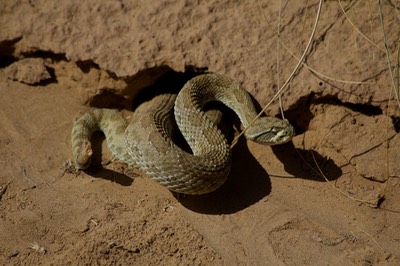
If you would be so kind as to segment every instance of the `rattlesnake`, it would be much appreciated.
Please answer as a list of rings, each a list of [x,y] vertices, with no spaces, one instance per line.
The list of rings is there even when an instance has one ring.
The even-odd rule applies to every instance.
[[[130,165],[143,170],[146,174],[172,191],[185,194],[205,194],[213,191],[224,183],[229,173],[231,162],[231,151],[226,138],[202,110],[206,103],[212,101],[220,101],[233,110],[239,117],[246,130],[245,135],[247,139],[268,145],[282,144],[290,140],[294,134],[294,129],[287,121],[272,117],[260,117],[248,128],[249,124],[257,115],[252,101],[248,93],[236,82],[224,76],[213,74],[203,74],[193,78],[186,83],[178,95],[172,94],[162,94],[155,97],[150,101],[142,103],[135,111],[130,123],[126,122],[122,115],[117,110],[92,108],[75,122],[72,131],[72,143],[73,157],[78,168],[83,169],[89,167],[92,153],[90,139],[93,132],[99,130],[104,132],[109,147],[114,157]],[[185,151],[177,146],[171,139],[175,121],[193,153]]]

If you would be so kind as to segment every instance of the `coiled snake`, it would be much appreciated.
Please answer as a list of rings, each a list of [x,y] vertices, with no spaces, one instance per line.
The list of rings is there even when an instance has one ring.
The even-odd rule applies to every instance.
[[[72,144],[73,156],[76,166],[80,169],[89,168],[92,152],[90,139],[93,132],[99,130],[104,132],[109,147],[114,157],[130,165],[142,170],[149,176],[172,191],[185,194],[205,194],[213,191],[222,185],[227,178],[231,164],[231,152],[228,142],[222,133],[207,116],[202,109],[207,102],[214,101],[219,101],[235,111],[246,130],[245,135],[247,139],[268,145],[282,144],[289,141],[294,134],[294,129],[287,121],[272,117],[260,117],[248,128],[249,124],[257,114],[249,94],[236,82],[224,76],[213,74],[203,74],[193,78],[186,83],[178,95],[170,94],[163,94],[155,97],[150,101],[143,103],[135,110],[131,122],[127,122],[117,110],[92,108],[75,122],[72,131]],[[178,147],[171,139],[175,119],[178,127],[191,149],[192,153],[187,152]]]

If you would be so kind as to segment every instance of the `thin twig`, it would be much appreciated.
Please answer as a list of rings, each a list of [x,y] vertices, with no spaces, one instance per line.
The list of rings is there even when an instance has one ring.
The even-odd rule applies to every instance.
[[[400,90],[399,77],[399,67],[400,51],[400,35],[399,33],[398,40],[397,55],[397,59],[395,71],[396,76],[395,77],[395,88],[397,88],[398,94],[400,94]]]
[[[278,96],[282,94],[293,77],[299,68],[306,55],[307,54],[312,42],[318,23],[321,11],[323,0],[319,1],[318,11],[315,20],[314,26],[310,37],[307,45],[304,51],[302,56],[294,69],[289,77],[278,91],[272,98],[257,115],[242,132],[235,137],[231,145],[232,148],[237,142],[240,136],[244,134],[248,127],[249,128],[252,124],[252,123],[261,116],[273,101],[275,101]]]
[[[315,74],[329,80],[332,80],[338,82],[351,84],[366,85],[380,85],[374,82],[369,82],[355,81],[338,79],[333,77],[331,77],[320,72],[319,72],[304,62],[302,62],[302,65]],[[288,53],[298,61],[300,61],[299,57],[298,57],[284,44],[280,38],[278,38],[278,40]],[[271,23],[265,15],[264,12],[261,12],[264,20],[268,23],[268,25],[272,27]],[[257,1],[258,6],[261,11],[262,7],[259,1]]]
[[[303,62],[302,61],[302,65],[312,72],[318,76],[322,77],[326,79],[331,80],[338,82],[350,84],[367,85],[377,85],[377,83],[373,82],[366,82],[358,81],[344,80],[331,77],[319,72],[305,63]],[[281,44],[291,56],[295,58],[297,60],[301,60],[283,43],[281,43]]]
[[[400,108],[400,100],[398,90],[397,92],[396,87],[394,77],[392,70],[390,58],[388,49],[387,44],[387,40],[384,25],[382,9],[381,4],[381,0],[378,0],[379,12],[382,30],[383,35],[383,39],[385,50],[385,52],[387,59],[389,71],[392,82],[393,90],[395,94],[399,106]]]
[[[396,87],[396,81],[394,75],[392,71],[392,66],[388,49],[387,45],[387,41],[385,29],[384,25],[382,8],[380,0],[378,0],[379,13],[382,31],[386,57],[389,70],[390,76],[392,83],[393,92],[394,92],[399,108],[400,108],[400,103],[398,87]],[[390,164],[389,155],[389,139],[387,138],[386,141],[386,175],[388,179],[390,175],[390,170],[389,172],[390,167],[389,162]],[[388,137],[389,131],[389,111],[387,114],[386,133]],[[390,105],[390,101],[392,97],[392,93],[390,93],[390,97],[388,103],[388,109]],[[398,61],[397,60],[396,70],[395,68],[397,74]]]
[[[367,203],[372,205],[376,205],[374,201],[372,200],[370,201],[357,198],[351,196],[344,192],[338,188],[333,184],[332,184],[326,176],[322,171],[319,166],[316,160],[313,152],[311,150],[311,154],[313,158],[313,160],[319,172],[319,175],[323,177],[328,184],[329,184],[336,190],[340,193],[347,197],[352,199],[353,200],[363,203]],[[306,159],[302,159],[307,163],[309,167],[310,165],[304,160]],[[311,170],[312,168],[315,172],[315,169],[311,167]]]
[[[400,15],[398,11],[398,7],[397,6],[396,1],[393,1],[393,5],[394,5],[397,16],[400,21]],[[389,1],[390,3],[392,2],[390,1]]]
[[[277,86],[279,89],[280,85],[280,34],[281,18],[282,0],[280,2],[280,4],[278,14],[277,41],[277,71],[276,75],[277,73],[276,79],[277,77]],[[279,97],[279,104],[282,116],[282,118],[284,118],[284,114],[283,109],[282,98],[280,94]]]
[[[383,49],[376,44],[367,37],[356,27],[352,21],[348,16],[341,3],[341,0],[338,0],[338,2],[341,8],[343,13],[349,22],[358,33],[365,39],[370,43],[381,51],[384,52],[384,49]]]
[[[382,251],[385,251],[383,247],[369,234],[364,231],[363,231],[359,229],[361,233],[362,232],[363,233],[372,239],[379,247],[379,249],[380,247]]]
[[[3,195],[6,191],[8,187],[11,182],[10,180],[9,182],[2,186],[0,190],[0,201]]]
[[[24,177],[28,179],[33,185],[32,189],[33,188],[35,188],[39,186],[27,175],[26,170],[27,169],[23,168],[23,173]]]

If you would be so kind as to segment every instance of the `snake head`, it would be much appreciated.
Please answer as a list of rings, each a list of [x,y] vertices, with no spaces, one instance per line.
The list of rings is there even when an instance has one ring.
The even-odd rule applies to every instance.
[[[246,138],[259,143],[266,145],[277,145],[285,143],[291,140],[295,133],[295,131],[292,125],[286,119],[284,120],[273,117],[260,117],[252,123],[247,129],[245,133]]]

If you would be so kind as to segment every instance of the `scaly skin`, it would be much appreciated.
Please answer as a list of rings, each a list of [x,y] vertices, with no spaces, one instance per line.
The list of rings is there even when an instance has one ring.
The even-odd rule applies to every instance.
[[[178,94],[162,94],[140,105],[135,112],[129,125],[118,111],[109,109],[99,109],[93,108],[74,123],[72,134],[72,146],[75,163],[79,169],[89,168],[92,153],[90,141],[90,137],[93,132],[99,130],[104,132],[111,152],[116,158],[142,170],[153,179],[173,191],[185,194],[205,194],[213,191],[222,185],[227,178],[231,165],[231,152],[226,138],[202,110],[203,106],[209,101],[220,101],[236,112],[242,123],[247,129],[245,133],[246,138],[267,145],[275,145],[288,142],[294,136],[294,130],[287,120],[283,120],[272,117],[260,117],[249,127],[249,124],[257,114],[251,99],[247,92],[232,80],[226,77],[214,74],[204,74],[189,80]],[[188,153],[177,146],[171,139],[174,123],[174,119],[193,153]]]

